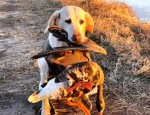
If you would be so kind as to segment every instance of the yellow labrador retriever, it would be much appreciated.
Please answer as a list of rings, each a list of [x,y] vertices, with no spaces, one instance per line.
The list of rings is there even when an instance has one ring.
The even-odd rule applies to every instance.
[[[78,43],[84,43],[87,41],[87,37],[85,36],[85,32],[88,31],[92,33],[93,33],[94,23],[92,18],[89,13],[84,11],[84,10],[79,7],[75,6],[66,6],[62,8],[61,9],[54,12],[48,21],[48,24],[44,32],[44,33],[48,32],[48,30],[51,25],[55,25],[59,27],[64,29],[67,33],[68,34],[68,38],[71,42]],[[38,65],[40,69],[40,74],[41,80],[39,85],[39,89],[43,88],[41,86],[47,78],[49,75],[49,74],[50,69],[47,62],[45,58],[41,58],[39,59],[38,60]],[[51,48],[59,47],[68,46],[66,42],[60,41],[50,33],[48,39],[49,44]],[[50,108],[49,101],[50,100],[46,99],[42,101],[42,110],[41,115],[50,115]]]

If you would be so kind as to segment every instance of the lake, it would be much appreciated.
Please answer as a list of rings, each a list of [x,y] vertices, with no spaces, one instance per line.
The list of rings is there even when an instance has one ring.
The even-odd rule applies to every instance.
[[[150,0],[117,0],[115,1],[120,1],[125,2],[130,6],[132,7],[134,11],[141,21],[148,22],[150,22]]]

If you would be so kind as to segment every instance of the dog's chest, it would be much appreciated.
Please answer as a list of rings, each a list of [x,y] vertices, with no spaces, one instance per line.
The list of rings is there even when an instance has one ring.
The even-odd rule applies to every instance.
[[[48,39],[49,41],[49,45],[53,48],[58,47],[67,46],[69,45],[65,42],[59,41],[58,38],[54,37],[50,32]]]

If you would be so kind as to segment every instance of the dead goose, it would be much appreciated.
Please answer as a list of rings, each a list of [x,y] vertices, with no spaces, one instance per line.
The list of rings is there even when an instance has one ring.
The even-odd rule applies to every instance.
[[[32,103],[36,103],[37,102],[45,99],[48,98],[51,100],[59,100],[66,99],[66,103],[71,106],[75,106],[81,108],[83,112],[87,115],[90,115],[90,111],[92,106],[90,101],[88,98],[88,92],[90,92],[93,88],[97,86],[98,87],[96,105],[99,112],[99,115],[102,115],[103,111],[105,107],[105,102],[103,96],[103,89],[104,75],[102,70],[99,65],[94,62],[90,61],[86,62],[85,62],[74,64],[66,69],[60,74],[54,78],[50,79],[41,90],[34,93],[28,98],[28,101]]]

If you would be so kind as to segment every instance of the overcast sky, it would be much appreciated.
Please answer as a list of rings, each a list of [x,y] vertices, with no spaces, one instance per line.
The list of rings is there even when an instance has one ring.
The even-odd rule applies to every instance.
[[[114,1],[118,1],[125,2],[130,6],[132,7],[136,14],[139,18],[141,21],[146,21],[150,22],[150,0],[115,0]],[[113,1],[113,0],[106,0],[109,1]]]
[[[141,7],[149,7],[150,5],[150,0],[117,0],[120,1],[124,1],[128,4],[132,6]]]
[[[150,0],[115,0],[117,1],[121,1],[125,2],[130,6],[131,6],[137,15],[140,19],[142,21],[146,21],[150,22]]]

